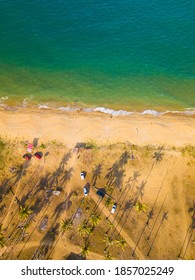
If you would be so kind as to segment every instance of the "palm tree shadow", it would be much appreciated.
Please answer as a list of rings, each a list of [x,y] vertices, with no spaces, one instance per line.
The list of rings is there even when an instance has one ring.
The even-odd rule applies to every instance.
[[[153,157],[157,163],[158,162],[159,162],[163,159],[164,153],[162,153],[162,151],[164,147],[165,146],[160,146],[162,147],[159,147],[158,151],[154,153]]]
[[[92,185],[96,185],[97,179],[101,176],[102,170],[102,164],[99,163],[99,164],[95,166],[95,167],[92,171],[93,176],[91,182]]]
[[[60,163],[58,168],[53,172],[48,179],[50,186],[53,186],[54,184],[58,185],[58,181],[60,176],[64,174],[65,168],[65,166],[68,162],[72,155],[70,150],[69,152],[64,155]]]
[[[72,167],[67,171],[66,169],[63,176],[61,177],[60,182],[62,184],[66,184],[69,180],[70,182],[71,176],[72,178],[74,169]]]
[[[108,173],[106,174],[105,179],[107,179],[107,183],[105,183],[109,186],[111,186],[113,182],[117,177],[118,174],[120,174],[120,169],[121,169],[127,164],[128,160],[130,157],[129,153],[126,150],[119,158],[112,166],[112,167],[108,169]]]
[[[63,201],[57,205],[54,211],[54,214],[51,216],[56,218],[54,219],[56,219],[65,211],[69,210],[72,205],[72,201],[70,200],[73,194],[74,196],[75,192],[76,191],[74,191],[70,193],[65,200],[66,201]]]
[[[46,256],[48,253],[52,248],[58,234],[59,224],[59,223],[52,227],[47,231],[47,232],[43,238],[40,242],[40,244],[33,257],[33,259],[46,259]]]
[[[182,254],[184,257],[189,246],[191,238],[192,238],[193,232],[195,228],[195,201],[193,201],[192,205],[188,210],[189,213],[192,214],[191,217],[191,222],[188,228],[182,245],[180,251],[178,255],[179,259],[180,258]],[[183,251],[183,255],[182,253]]]

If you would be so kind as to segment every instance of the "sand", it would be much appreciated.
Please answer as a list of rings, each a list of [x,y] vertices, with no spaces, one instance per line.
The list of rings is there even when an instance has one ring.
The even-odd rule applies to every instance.
[[[30,164],[15,182],[14,176],[5,170],[5,178],[1,175],[4,188],[12,186],[13,193],[3,194],[0,206],[6,205],[1,214],[3,232],[6,237],[12,235],[0,252],[1,259],[58,259],[77,258],[81,251],[83,240],[78,234],[74,239],[70,239],[79,225],[84,219],[88,219],[93,211],[102,215],[102,221],[94,230],[89,239],[91,244],[91,251],[86,259],[105,259],[104,242],[106,233],[114,239],[121,237],[126,241],[126,250],[122,251],[116,246],[109,246],[109,253],[116,259],[195,259],[194,250],[194,230],[193,226],[195,213],[194,205],[195,195],[194,187],[195,181],[195,158],[189,153],[184,156],[181,152],[181,148],[190,145],[195,145],[195,117],[164,115],[165,116],[137,115],[114,117],[100,113],[85,113],[81,112],[67,113],[50,110],[33,110],[21,109],[16,111],[0,111],[0,135],[17,141],[17,148],[14,155],[23,167],[25,163],[22,156],[25,151],[24,146],[21,141],[38,139],[38,151],[40,144],[50,142],[43,151],[45,157],[40,161],[33,158]],[[20,201],[25,201],[36,213],[29,227],[27,236],[22,240],[17,239],[18,234],[17,225],[21,223],[18,217],[18,206],[15,202],[16,195]],[[60,229],[60,222],[73,216],[79,206],[82,210],[82,218],[74,218],[74,228],[69,232],[61,236]],[[110,215],[111,205],[105,205],[106,197],[101,202],[95,191],[101,187],[105,187],[107,192],[111,194],[112,202],[118,203],[116,215]],[[97,142],[101,149],[84,150],[77,155],[73,150],[77,142]],[[45,202],[45,185],[53,188],[60,185],[63,193],[58,197],[51,197]],[[148,206],[146,213],[138,214],[132,205],[137,199]],[[38,230],[39,224],[46,215],[49,219],[48,226],[44,233]],[[89,195],[83,200],[83,187],[88,181],[90,185]],[[134,159],[130,159],[131,150],[126,141],[132,144],[137,145],[134,150]],[[87,174],[86,180],[82,181],[80,177],[80,170],[85,170]],[[154,152],[159,153],[161,158],[158,162],[154,157]],[[99,164],[99,175],[93,177]],[[59,141],[65,145],[55,145]],[[152,213],[147,225],[149,213]],[[145,146],[153,147],[146,150]],[[8,166],[12,165],[11,159]]]
[[[42,141],[55,139],[62,142],[69,147],[73,147],[76,142],[89,141],[92,139],[101,143],[112,143],[128,141],[137,145],[165,145],[178,147],[190,144],[195,145],[195,117],[179,116],[170,116],[166,115],[160,116],[144,115],[136,115],[112,117],[101,113],[87,113],[79,112],[69,113],[46,110],[29,110],[10,111],[0,111],[0,129],[1,133],[12,137],[29,138],[36,137],[41,139]]]

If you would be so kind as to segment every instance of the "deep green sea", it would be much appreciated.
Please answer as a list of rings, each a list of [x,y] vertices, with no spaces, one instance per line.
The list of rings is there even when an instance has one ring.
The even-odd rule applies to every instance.
[[[188,111],[195,112],[195,17],[193,0],[122,0],[118,1],[109,0],[0,0],[0,106],[45,106],[67,110],[81,107],[87,110],[98,110],[113,113],[106,108],[117,110],[124,110],[130,112],[143,112]]]

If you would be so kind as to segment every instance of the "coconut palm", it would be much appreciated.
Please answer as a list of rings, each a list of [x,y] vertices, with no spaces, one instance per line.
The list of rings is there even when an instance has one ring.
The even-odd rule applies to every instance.
[[[82,257],[86,257],[89,253],[90,249],[90,245],[89,242],[85,242],[81,249],[81,253],[80,253]]]
[[[5,242],[5,238],[3,234],[0,234],[0,246],[3,247],[4,247]]]
[[[92,225],[94,227],[98,225],[101,219],[101,215],[100,214],[98,215],[93,213],[93,215],[92,213],[89,219],[89,221]]]
[[[68,220],[62,220],[61,223],[61,229],[63,233],[71,229],[72,228],[72,224],[71,219],[66,219]]]
[[[112,200],[111,197],[108,197],[108,198],[105,203],[108,207],[109,206],[112,204]]]
[[[105,238],[104,239],[105,244],[106,242],[106,247],[114,245],[115,241],[108,235],[106,234]]]
[[[139,213],[143,212],[147,212],[146,211],[148,207],[146,204],[142,203],[139,201],[137,201],[135,207],[134,205],[135,210]]]
[[[33,211],[29,209],[29,206],[21,206],[20,204],[20,210],[19,215],[22,220],[26,220]]]
[[[109,251],[105,251],[105,260],[112,260],[113,259]]]
[[[78,232],[82,237],[83,235],[83,237],[88,235],[89,233],[90,235],[91,229],[91,228],[87,226],[88,221],[86,220],[84,220],[78,227]]]
[[[116,240],[116,244],[120,246],[121,246],[121,247],[124,252],[124,248],[127,244],[127,243],[122,237],[120,237]]]
[[[0,225],[0,246],[3,247],[4,247],[5,239],[5,238],[2,232],[2,225]]]

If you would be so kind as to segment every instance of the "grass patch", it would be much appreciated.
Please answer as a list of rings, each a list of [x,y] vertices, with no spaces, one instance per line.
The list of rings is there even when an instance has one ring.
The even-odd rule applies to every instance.
[[[85,147],[87,149],[98,150],[100,147],[99,146],[95,141],[91,140],[89,141],[87,141]]]
[[[195,158],[195,147],[191,145],[189,145],[185,146],[185,147],[181,149],[181,152],[182,156],[190,156],[194,158]]]

